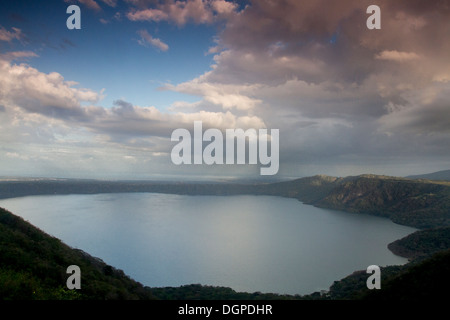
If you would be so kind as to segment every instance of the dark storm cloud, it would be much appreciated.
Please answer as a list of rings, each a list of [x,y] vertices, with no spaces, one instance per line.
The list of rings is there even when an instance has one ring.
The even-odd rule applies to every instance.
[[[285,130],[295,138],[285,137],[282,145],[286,146],[280,158],[301,163],[302,159],[335,161],[337,156],[355,160],[384,154],[387,159],[426,154],[433,160],[434,155],[450,154],[449,145],[450,85],[450,42],[447,34],[450,29],[450,1],[359,1],[354,0],[336,1],[261,0],[251,2],[245,9],[229,18],[218,40],[221,51],[216,54],[214,69],[186,85],[178,86],[180,90],[189,87],[194,95],[199,87],[241,86],[241,94],[260,102],[250,111],[261,117],[268,126]],[[381,9],[381,30],[370,30],[366,27],[367,7],[376,3]]]

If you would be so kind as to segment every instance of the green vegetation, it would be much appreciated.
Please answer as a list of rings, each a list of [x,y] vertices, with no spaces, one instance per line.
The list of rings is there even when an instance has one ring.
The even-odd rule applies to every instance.
[[[431,256],[433,254],[450,248],[450,227],[442,227],[433,229],[421,230],[413,233],[401,239],[395,241],[389,244],[388,247],[394,254],[413,260],[420,259]]]
[[[399,272],[386,276],[384,281],[381,285],[382,290],[373,290],[364,294],[361,298],[372,300],[397,300],[438,301],[436,300],[448,301],[448,290],[450,283],[450,250],[446,250],[435,254],[429,258],[417,263],[413,263]]]
[[[390,266],[381,268],[381,290],[369,290],[366,286],[366,280],[368,276],[364,271],[358,271],[349,276],[334,283],[331,287],[326,299],[337,300],[384,300],[397,301],[404,300],[431,301],[448,300],[448,290],[450,283],[450,249],[439,252],[423,260],[409,263],[403,266]]]
[[[362,175],[354,178],[347,178],[334,188],[324,197],[313,204],[321,207],[351,212],[364,213],[387,217],[396,223],[423,229],[450,225],[450,186],[440,183],[436,183],[428,181],[420,181],[390,177]]]
[[[150,292],[137,282],[126,276],[123,272],[112,267],[80,250],[72,249],[57,239],[46,234],[20,218],[1,208],[0,209],[0,299],[7,300],[36,300],[95,299],[99,300],[108,299],[149,299],[153,298]],[[79,266],[82,270],[81,279],[82,290],[67,290],[66,281],[70,275],[66,274],[67,267],[74,264]]]
[[[254,293],[239,292],[227,287],[208,286],[197,284],[191,284],[178,287],[172,287],[152,288],[150,289],[152,294],[159,299],[166,300],[292,300],[305,299],[299,295],[284,295],[269,293],[254,292]]]
[[[447,299],[450,282],[450,227],[439,228],[417,231],[388,245],[389,249],[396,254],[409,258],[410,262],[401,266],[389,266],[381,268],[381,290],[368,290],[365,282],[368,276],[365,271],[357,271],[341,280],[334,282],[327,296],[328,299],[355,300],[367,299],[386,300],[442,300]]]

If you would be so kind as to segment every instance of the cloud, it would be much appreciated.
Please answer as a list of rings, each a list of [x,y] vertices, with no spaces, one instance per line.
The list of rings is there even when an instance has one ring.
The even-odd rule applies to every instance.
[[[98,3],[94,0],[64,0],[65,2],[70,3],[74,3],[78,2],[95,11],[100,11],[102,10]],[[112,3],[111,1],[105,0],[107,1],[101,0],[104,2],[108,4],[108,3]]]
[[[39,56],[35,53],[31,51],[16,51],[12,52],[8,52],[3,54],[0,54],[0,59],[7,61],[9,61],[27,58],[37,57]]]
[[[367,2],[361,1],[347,0],[336,2],[320,0],[312,2],[290,0],[276,1],[262,0],[252,2],[237,14],[230,16],[223,31],[220,35],[219,45],[228,50],[228,54],[222,54],[218,59],[224,60],[217,65],[218,71],[212,74],[223,77],[237,73],[240,77],[244,75],[247,82],[260,81],[261,76],[265,81],[282,82],[288,77],[293,77],[310,82],[317,82],[333,80],[338,81],[360,82],[375,72],[386,70],[391,66],[381,66],[383,61],[374,57],[409,60],[419,57],[428,62],[428,70],[433,73],[441,68],[450,50],[448,43],[441,40],[446,37],[446,28],[450,27],[448,9],[444,4],[426,3],[414,0],[407,7],[403,2],[379,1],[382,12],[382,30],[371,31],[365,27]],[[280,72],[275,71],[278,64]],[[241,69],[244,65],[245,71]]]
[[[413,52],[401,52],[394,50],[388,51],[390,50],[385,50],[380,53],[375,55],[375,59],[383,60],[387,60],[399,62],[404,62],[416,60],[420,59],[420,56]]]
[[[272,54],[267,50],[260,51],[256,49],[252,50],[229,49],[220,52],[214,56],[214,70],[206,75],[207,81],[223,83],[270,83],[275,85],[284,82],[288,79],[297,78],[301,78],[308,81],[316,81],[325,80],[327,71],[327,64],[322,60],[317,58],[288,53],[284,54]]]
[[[104,3],[111,7],[116,7],[118,0],[100,0]]]
[[[388,112],[379,119],[380,126],[379,130],[384,133],[391,135],[397,133],[420,135],[450,134],[450,102],[448,98],[450,93],[450,86],[445,83],[433,83],[423,90],[412,92],[407,92],[404,97],[404,104],[395,104],[391,102],[385,107]]]
[[[215,0],[217,1],[212,1],[211,4],[212,9],[220,15],[231,15],[236,12],[238,5],[235,3],[223,0]]]
[[[142,38],[138,40],[138,43],[143,46],[147,46],[150,45],[157,48],[162,51],[167,51],[169,48],[169,46],[158,38],[154,38],[145,30],[140,30],[137,32],[140,36]]]
[[[261,100],[251,97],[252,93],[256,88],[257,86],[244,86],[229,84],[215,83],[203,81],[203,76],[184,83],[179,84],[175,86],[169,84],[164,87],[164,89],[202,97],[206,103],[207,103],[219,106],[224,110],[228,110],[232,109],[249,111],[255,108],[261,101]]]
[[[434,3],[415,0],[407,2],[378,1],[382,11],[382,30],[371,31],[366,28],[366,7],[372,3],[350,0],[335,2],[318,0],[313,2],[292,0],[274,1],[252,1],[238,13],[229,15],[209,54],[215,54],[211,70],[196,78],[177,85],[166,85],[166,89],[197,96],[201,99],[193,104],[179,101],[173,105],[173,110],[232,110],[249,116],[256,115],[270,128],[279,128],[284,147],[280,158],[291,162],[294,167],[318,162],[358,164],[362,162],[381,164],[405,157],[410,160],[427,157],[434,160],[443,155],[450,156],[450,149],[444,147],[449,142],[450,88],[450,43],[445,41],[450,23],[449,1]]]
[[[234,14],[238,6],[234,3],[222,0],[205,1],[203,0],[196,0],[178,1],[170,0],[166,1],[158,2],[156,7],[150,6],[145,2],[139,1],[128,1],[137,5],[137,8],[131,9],[127,14],[128,19],[132,21],[169,21],[181,26],[182,26],[191,21],[197,24],[209,24],[213,22],[217,19],[222,19]]]
[[[129,141],[139,137],[151,137],[170,138],[171,132],[177,128],[182,128],[191,129],[194,121],[202,121],[205,127],[210,127],[224,130],[228,128],[261,128],[265,127],[264,122],[257,116],[236,115],[229,111],[223,112],[214,112],[202,110],[198,111],[165,113],[152,106],[148,107],[136,106],[123,100],[116,100],[112,108],[104,109],[94,117],[91,113],[91,120],[83,124],[95,132],[109,135],[113,140],[122,141]]]
[[[80,89],[71,87],[76,83],[64,81],[64,78],[58,73],[54,72],[47,74],[41,72],[25,64],[12,64],[8,61],[4,60],[0,60],[0,103],[6,106],[19,107],[29,112],[60,118],[72,117],[79,118],[86,117],[86,112],[81,106],[82,101],[93,103],[97,102],[101,97],[101,95],[91,90],[82,88]]]
[[[21,30],[21,29],[13,27],[12,26],[12,31],[9,31],[2,27],[0,29],[0,41],[4,41],[9,42],[15,39],[17,40],[21,40],[23,38],[23,34]]]
[[[358,166],[362,163],[381,166],[404,160],[412,161],[450,156],[448,148],[449,133],[450,77],[450,43],[445,41],[450,24],[448,1],[436,3],[413,0],[406,2],[378,1],[382,14],[382,29],[374,31],[366,28],[367,6],[373,3],[355,0],[329,1],[267,0],[249,1],[245,7],[230,1],[171,0],[165,1],[127,0],[131,7],[125,14],[130,21],[168,22],[181,26],[191,23],[220,26],[214,45],[207,53],[214,55],[212,68],[200,76],[181,83],[164,85],[163,89],[191,95],[199,99],[194,102],[176,101],[166,113],[153,106],[141,107],[119,99],[111,108],[83,108],[83,114],[90,114],[80,125],[97,135],[108,138],[101,140],[126,146],[141,146],[163,154],[169,151],[163,142],[175,127],[190,128],[194,120],[203,120],[205,127],[231,128],[235,127],[280,128],[280,148],[281,172],[285,172],[282,166],[296,170],[322,164],[326,170],[335,165]],[[138,43],[165,51],[169,47],[141,28]]]
[[[157,22],[163,20],[168,20],[169,17],[168,14],[158,9],[146,9],[142,10],[133,12],[129,12],[127,15],[128,19],[132,21],[155,21]]]
[[[96,1],[92,0],[77,0],[81,3],[85,5],[91,9],[98,11],[102,9],[101,8]]]
[[[6,157],[14,159],[29,160],[29,157],[25,155],[21,155],[15,152],[6,152]]]
[[[129,148],[134,147],[150,148],[154,152],[168,152],[168,144],[172,131],[177,128],[191,129],[194,121],[202,121],[205,127],[218,128],[224,130],[228,128],[265,128],[264,121],[256,115],[234,114],[230,110],[222,111],[190,110],[186,111],[163,112],[152,106],[137,106],[123,100],[116,100],[112,106],[108,108],[94,105],[102,98],[102,94],[86,88],[77,88],[77,83],[65,80],[59,72],[43,73],[25,64],[13,64],[9,61],[0,60],[0,109],[2,113],[0,129],[3,142],[13,144],[18,141],[46,145],[65,142],[78,148],[88,141],[90,145],[97,145],[101,150],[104,146]]]
[[[324,116],[331,114],[342,117],[369,115],[381,115],[380,110],[390,101],[398,103],[407,91],[423,90],[433,81],[449,79],[450,65],[447,58],[450,54],[450,46],[447,42],[438,40],[446,37],[445,30],[450,27],[449,10],[445,5],[412,1],[406,6],[397,2],[379,1],[382,12],[382,29],[374,32],[365,28],[367,2],[347,0],[337,3],[320,0],[312,2],[290,0],[276,1],[253,1],[237,14],[230,16],[217,42],[212,70],[201,77],[203,87],[212,84],[217,87],[223,84],[262,87],[263,91],[253,92],[254,98],[264,97],[274,103],[267,93],[271,92],[281,101],[288,101],[291,107],[297,99],[297,105],[308,110],[321,109]],[[353,108],[337,107],[332,102],[346,96],[353,98],[346,100]],[[418,63],[413,67],[406,63],[386,64],[386,61]],[[329,102],[325,108],[323,102],[326,98]],[[224,49],[218,53],[218,47]],[[378,112],[371,112],[367,105],[373,110]],[[193,80],[192,85],[199,81]]]

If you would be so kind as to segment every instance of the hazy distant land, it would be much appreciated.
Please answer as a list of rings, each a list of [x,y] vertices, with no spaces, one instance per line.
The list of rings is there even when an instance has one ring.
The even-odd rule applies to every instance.
[[[416,175],[407,176],[406,178],[414,179],[418,179],[437,180],[443,180],[450,181],[450,170],[442,170],[444,171],[440,171],[426,174]]]

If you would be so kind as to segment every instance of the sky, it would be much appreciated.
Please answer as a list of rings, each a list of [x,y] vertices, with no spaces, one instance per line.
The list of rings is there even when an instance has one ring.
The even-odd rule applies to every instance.
[[[211,179],[261,178],[259,164],[173,164],[171,151],[177,143],[171,140],[172,132],[181,127],[193,132],[194,121],[201,121],[204,128],[226,129],[279,129],[279,169],[272,179],[287,179],[321,174],[344,176],[368,173],[401,176],[450,169],[450,1],[401,0],[397,1],[377,0],[264,0],[252,1],[200,0],[72,0],[34,1],[17,0],[0,2],[0,176],[19,176],[108,179]],[[80,7],[80,29],[68,29],[66,22],[72,14],[65,11],[71,4]],[[372,16],[366,10],[371,4],[380,7],[380,29],[369,29],[365,22]]]

